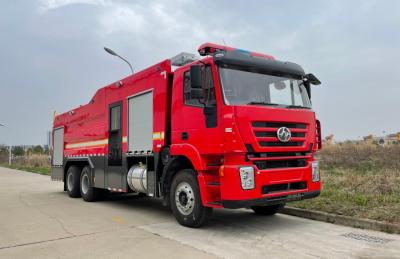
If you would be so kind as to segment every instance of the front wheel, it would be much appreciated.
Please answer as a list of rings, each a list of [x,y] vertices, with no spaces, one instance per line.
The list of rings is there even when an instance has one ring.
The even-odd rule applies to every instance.
[[[185,169],[177,173],[173,180],[171,185],[170,196],[170,200],[171,208],[175,217],[180,224],[187,227],[196,228],[202,226],[207,220],[212,211],[212,208],[204,207],[201,200],[199,188],[195,174],[194,170],[190,169]]]
[[[256,213],[254,214],[261,215],[273,215],[281,211],[285,205],[286,204],[276,204],[278,205],[262,206],[252,206],[251,209]]]

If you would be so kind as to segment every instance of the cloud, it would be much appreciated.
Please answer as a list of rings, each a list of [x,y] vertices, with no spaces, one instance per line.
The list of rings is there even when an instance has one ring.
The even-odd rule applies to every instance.
[[[313,106],[322,122],[324,134],[334,133],[339,139],[353,138],[359,135],[376,134],[400,130],[400,124],[389,115],[399,110],[400,82],[396,65],[400,57],[400,36],[397,32],[400,16],[396,14],[400,7],[399,1],[320,1],[195,1],[189,0],[171,1],[75,0],[39,0],[35,1],[6,1],[0,10],[0,29],[4,40],[0,41],[0,69],[2,76],[0,103],[0,123],[6,123],[13,131],[0,134],[0,142],[12,142],[22,144],[44,143],[46,130],[51,128],[52,111],[62,112],[87,102],[98,88],[128,75],[130,69],[121,61],[105,53],[102,48],[108,46],[131,61],[136,71],[184,51],[195,53],[198,46],[205,42],[214,42],[270,54],[279,59],[293,61],[301,64],[307,72],[314,72],[324,84],[313,89]]]
[[[106,35],[116,33],[141,33],[145,31],[147,27],[147,22],[144,17],[140,12],[141,7],[131,6],[129,8],[125,6],[113,5],[108,8],[107,12],[104,12],[99,18],[99,28],[96,30]]]
[[[112,3],[106,0],[40,0],[39,5],[39,9],[42,13],[42,14],[47,12],[53,10],[67,6],[72,5],[80,4],[93,5],[98,5],[105,6]]]

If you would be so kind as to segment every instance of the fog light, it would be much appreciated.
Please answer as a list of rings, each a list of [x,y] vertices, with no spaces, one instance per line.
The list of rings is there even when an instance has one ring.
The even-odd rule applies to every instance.
[[[312,182],[318,182],[320,177],[319,167],[319,163],[317,161],[313,161],[315,162],[312,162]]]
[[[241,167],[239,168],[241,183],[242,189],[246,190],[253,189],[254,189],[255,185],[254,176],[254,168],[252,167]]]

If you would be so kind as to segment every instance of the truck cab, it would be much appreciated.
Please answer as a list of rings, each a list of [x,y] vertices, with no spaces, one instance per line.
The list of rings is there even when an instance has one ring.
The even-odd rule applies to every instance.
[[[321,138],[320,125],[311,106],[311,84],[321,83],[311,74],[305,74],[303,69],[297,64],[275,60],[271,56],[210,44],[204,44],[198,49],[206,58],[175,69],[172,97],[172,132],[171,155],[187,154],[188,157],[197,157],[197,170],[204,173],[200,178],[206,187],[210,182],[219,185],[219,192],[214,196],[207,190],[202,197],[204,206],[212,204],[228,208],[235,208],[274,205],[282,205],[288,201],[316,197],[320,194],[319,164],[314,158],[315,151],[321,148]],[[217,168],[218,172],[212,173],[212,168]]]

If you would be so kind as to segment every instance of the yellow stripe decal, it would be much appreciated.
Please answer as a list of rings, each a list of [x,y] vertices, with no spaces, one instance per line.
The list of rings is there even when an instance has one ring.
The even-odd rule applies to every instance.
[[[153,140],[164,140],[164,132],[153,132]]]
[[[102,146],[108,144],[108,139],[103,139],[101,140],[91,141],[68,144],[66,146],[67,149],[78,148],[87,147],[98,146]]]
[[[161,135],[160,136],[160,132],[153,132],[153,140],[159,140]]]

